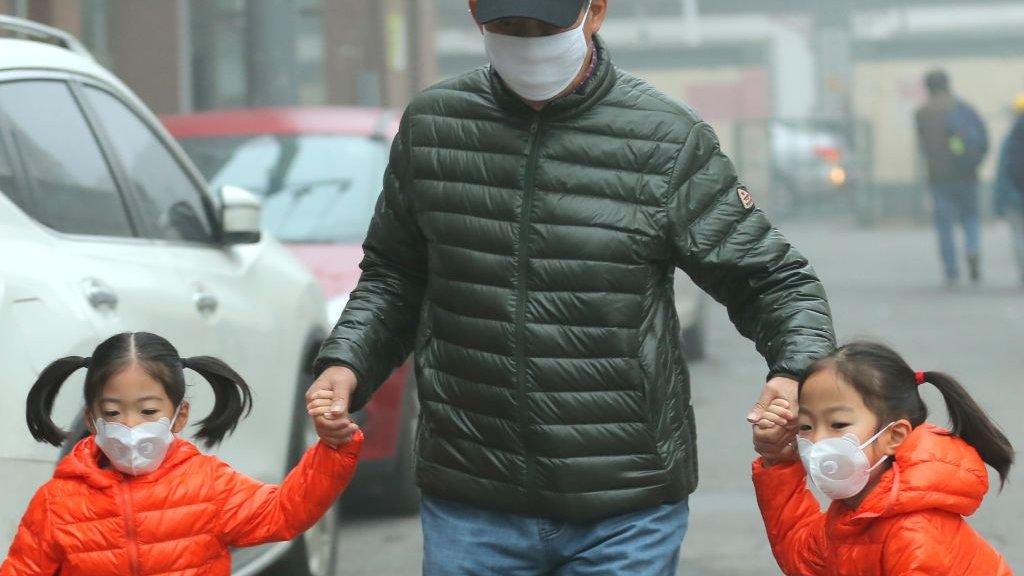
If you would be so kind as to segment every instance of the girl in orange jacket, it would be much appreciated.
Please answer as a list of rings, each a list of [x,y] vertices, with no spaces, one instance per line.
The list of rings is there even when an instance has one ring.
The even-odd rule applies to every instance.
[[[0,572],[0,576],[208,575],[229,576],[231,567],[229,548],[290,540],[312,526],[327,511],[354,474],[362,436],[355,425],[348,422],[337,437],[340,445],[328,445],[326,439],[311,447],[279,487],[250,479],[216,458],[201,453],[191,442],[173,436],[185,427],[189,413],[183,369],[188,368],[202,375],[215,390],[215,404],[212,413],[199,423],[197,435],[209,447],[221,441],[251,408],[251,391],[243,379],[222,361],[207,356],[182,359],[169,341],[150,333],[125,333],[114,336],[98,346],[91,358],[68,357],[55,361],[44,370],[28,395],[27,419],[30,432],[38,440],[60,446],[66,434],[52,423],[50,412],[61,385],[73,372],[85,367],[85,417],[92,434],[75,445],[71,453],[60,462],[52,479],[40,488],[31,501]]]
[[[775,400],[754,428],[755,442],[760,445],[797,420],[796,446],[778,456],[765,454],[752,465],[756,494],[775,558],[786,575],[818,576],[1011,576],[1010,568],[1000,554],[963,520],[978,508],[989,487],[985,462],[996,470],[1004,484],[1014,455],[1010,443],[954,378],[939,372],[914,372],[896,352],[880,344],[854,342],[811,366],[800,385],[799,414],[794,416],[786,400]],[[925,422],[928,413],[917,388],[927,381],[943,395],[953,424],[950,432]],[[806,484],[806,476],[833,503],[824,514]]]

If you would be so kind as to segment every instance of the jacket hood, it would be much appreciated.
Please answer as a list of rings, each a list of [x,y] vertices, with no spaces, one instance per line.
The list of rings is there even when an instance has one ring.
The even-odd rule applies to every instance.
[[[892,467],[884,473],[876,486],[855,511],[840,502],[834,502],[829,512],[839,529],[847,528],[857,530],[876,519],[929,510],[939,510],[965,516],[971,515],[978,509],[989,486],[988,472],[983,461],[975,449],[960,438],[952,435],[949,431],[931,424],[924,424],[914,429],[897,451]]]
[[[148,474],[133,477],[122,473],[112,468],[102,468],[100,464],[103,453],[96,444],[94,435],[90,435],[77,443],[69,454],[60,461],[55,472],[55,478],[72,479],[81,479],[95,488],[109,487],[129,478],[136,482],[155,482],[174,469],[196,456],[200,455],[200,451],[191,442],[178,438],[171,445],[164,460],[158,469]]]

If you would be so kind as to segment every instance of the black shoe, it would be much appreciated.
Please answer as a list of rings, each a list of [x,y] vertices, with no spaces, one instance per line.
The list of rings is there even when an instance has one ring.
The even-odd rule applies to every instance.
[[[968,256],[967,260],[969,269],[969,273],[972,283],[977,283],[981,281],[980,260],[978,256]]]

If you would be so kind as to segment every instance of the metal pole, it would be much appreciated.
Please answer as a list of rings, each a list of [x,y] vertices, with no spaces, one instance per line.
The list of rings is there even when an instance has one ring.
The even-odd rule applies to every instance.
[[[274,0],[248,0],[246,7],[246,32],[248,83],[248,102],[254,106],[284,106],[298,104],[298,76],[296,60],[296,11],[293,3]]]
[[[702,38],[700,28],[700,23],[699,0],[683,0],[684,27],[686,31],[686,39],[688,44],[692,47],[699,46],[702,42]]]
[[[646,11],[645,2],[639,1],[634,3],[634,17],[636,21],[636,29],[634,41],[638,44],[642,44],[645,38],[649,37],[648,23],[646,16],[647,12]]]
[[[178,0],[177,28],[178,36],[178,76],[179,98],[179,112],[185,113],[193,111],[193,64],[191,56],[192,39],[191,30],[191,0]]]
[[[853,39],[853,18],[852,11],[845,0],[823,0],[816,7],[816,28],[815,37],[819,79],[819,95],[818,109],[821,116],[832,118],[847,118],[852,112],[853,55],[852,51]]]

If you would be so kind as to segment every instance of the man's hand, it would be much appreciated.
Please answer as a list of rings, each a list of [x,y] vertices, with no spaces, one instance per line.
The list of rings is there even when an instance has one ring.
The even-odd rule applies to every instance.
[[[755,450],[761,455],[764,465],[769,466],[780,462],[796,460],[798,455],[793,445],[796,435],[796,427],[788,423],[795,420],[795,415],[789,402],[782,399],[774,399],[762,413],[763,418],[753,425],[753,441]]]
[[[318,434],[322,440],[334,447],[348,442],[359,428],[349,417],[348,412],[350,400],[357,386],[356,374],[350,369],[342,366],[329,367],[310,387],[306,392],[307,410],[313,421]]]
[[[768,381],[765,385],[760,396],[749,413],[746,418],[749,423],[754,424],[760,421],[763,417],[763,413],[771,404],[773,400],[778,399],[786,400],[794,410],[798,404],[798,395],[799,383],[789,378],[781,377],[775,377]],[[796,421],[794,416],[791,423]]]
[[[789,378],[775,377],[766,383],[759,398],[746,418],[754,427],[754,448],[768,463],[792,459],[796,456],[792,444],[797,429],[796,412],[798,404],[798,382]],[[777,413],[776,408],[782,408],[781,413]],[[777,401],[782,403],[773,404]]]

